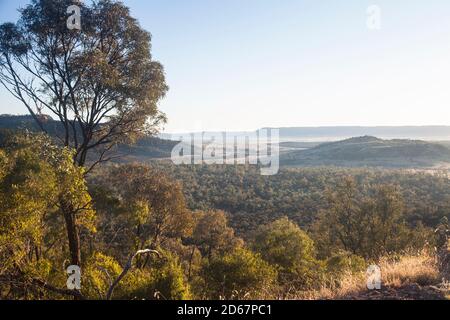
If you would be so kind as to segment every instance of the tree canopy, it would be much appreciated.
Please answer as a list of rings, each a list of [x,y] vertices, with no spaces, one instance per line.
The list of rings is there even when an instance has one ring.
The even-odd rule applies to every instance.
[[[133,141],[138,137],[155,132],[161,124],[165,122],[165,115],[158,110],[158,103],[168,90],[162,65],[151,58],[151,37],[130,14],[129,9],[120,2],[107,0],[96,1],[89,5],[80,3],[82,24],[81,30],[69,30],[66,22],[69,17],[66,9],[74,3],[70,0],[33,0],[22,11],[18,23],[7,23],[0,25],[0,82],[12,95],[23,103],[41,129],[45,132],[45,113],[55,116],[64,125],[64,134],[58,138],[64,145],[75,149],[74,160],[79,166],[85,166],[89,154],[93,155],[90,159],[93,164],[111,159],[109,151],[119,142]]]
[[[65,276],[58,271],[64,264],[70,245],[64,236],[64,215],[60,205],[60,199],[64,198],[67,204],[74,208],[73,217],[77,227],[88,233],[95,233],[95,214],[83,175],[83,169],[75,166],[72,161],[72,151],[52,146],[48,138],[41,136],[20,135],[12,138],[3,150],[0,150],[0,161],[2,165],[0,171],[0,258],[2,262],[0,268],[0,278],[11,284],[10,294],[14,295],[27,290],[31,286],[30,293],[40,289],[31,284],[44,283],[55,274],[59,274],[55,281],[62,287]]]

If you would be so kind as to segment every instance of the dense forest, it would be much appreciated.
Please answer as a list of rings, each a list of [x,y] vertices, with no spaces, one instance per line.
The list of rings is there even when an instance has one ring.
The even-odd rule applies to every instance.
[[[450,182],[447,171],[438,171],[433,174],[425,172],[415,172],[408,170],[394,170],[367,168],[355,168],[351,169],[327,167],[305,168],[291,168],[281,169],[278,175],[270,176],[261,176],[257,168],[253,166],[215,166],[209,165],[187,166],[176,166],[166,162],[154,162],[152,166],[164,172],[182,183],[189,208],[195,210],[219,209],[229,213],[230,221],[239,234],[244,236],[261,224],[285,216],[290,218],[304,228],[309,228],[327,206],[327,194],[334,190],[348,177],[354,179],[357,189],[355,197],[369,197],[379,185],[395,185],[405,205],[404,219],[411,226],[421,223],[429,227],[435,227],[443,217],[450,218]]]
[[[440,234],[435,232],[449,217],[449,179],[444,173],[435,175],[394,171],[323,168],[309,169],[287,169],[272,177],[259,176],[256,167],[234,166],[175,166],[159,162],[152,165],[134,164],[108,165],[99,168],[85,177],[83,170],[72,165],[70,151],[53,145],[44,135],[16,134],[1,146],[0,205],[2,214],[1,251],[2,262],[0,295],[7,299],[61,298],[73,296],[85,299],[156,299],[281,298],[315,289],[348,272],[361,272],[370,263],[387,254],[398,253],[442,246]],[[83,279],[81,292],[63,290],[66,278],[61,266],[67,266],[70,244],[65,239],[63,210],[58,201],[62,196],[66,205],[74,209],[79,235]]]

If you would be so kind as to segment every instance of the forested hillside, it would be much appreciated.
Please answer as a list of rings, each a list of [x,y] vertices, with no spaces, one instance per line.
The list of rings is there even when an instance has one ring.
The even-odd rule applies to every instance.
[[[357,184],[357,196],[363,197],[371,194],[371,189],[379,185],[397,185],[406,205],[405,219],[413,225],[420,222],[430,227],[435,227],[443,216],[450,218],[450,181],[445,171],[434,174],[417,172],[415,173],[405,170],[361,169],[349,169],[326,167],[295,169],[282,169],[278,175],[266,177],[260,175],[258,168],[239,166],[175,166],[168,163],[159,163],[152,165],[161,170],[167,172],[175,179],[182,183],[189,207],[195,210],[218,209],[228,212],[232,226],[243,235],[260,225],[284,216],[288,217],[303,227],[310,227],[320,212],[326,208],[326,194],[333,190],[347,177],[353,177]]]
[[[116,147],[116,155],[115,160],[121,162],[140,160],[143,161],[153,159],[166,158],[170,157],[172,148],[179,142],[160,139],[156,137],[142,137],[132,144],[118,144]],[[34,120],[31,116],[22,116],[0,115],[0,142],[9,133],[13,133],[19,131],[28,130],[31,132],[37,132],[41,131]],[[50,116],[42,116],[43,125],[48,134],[53,137],[56,143],[61,142],[64,136],[64,128],[61,122],[53,120]]]

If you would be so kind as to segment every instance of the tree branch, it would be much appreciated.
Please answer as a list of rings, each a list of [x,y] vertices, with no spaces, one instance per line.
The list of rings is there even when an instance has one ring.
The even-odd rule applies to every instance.
[[[113,293],[115,288],[126,275],[132,267],[133,260],[138,256],[142,254],[151,254],[151,253],[155,254],[159,257],[160,257],[160,253],[158,251],[154,250],[147,249],[145,250],[141,250],[137,251],[134,255],[131,255],[126,264],[122,272],[118,277],[112,284],[109,289],[107,294],[106,297],[107,300],[111,300]]]

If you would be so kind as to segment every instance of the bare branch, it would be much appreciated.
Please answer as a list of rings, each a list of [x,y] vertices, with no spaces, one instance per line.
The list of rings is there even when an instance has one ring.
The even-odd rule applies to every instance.
[[[111,300],[113,293],[115,288],[126,275],[132,267],[133,260],[138,256],[144,254],[155,254],[159,257],[161,256],[159,252],[155,250],[147,249],[143,250],[141,250],[137,251],[134,255],[130,256],[122,272],[119,276],[113,283],[110,287],[107,294],[106,298],[107,300]]]

